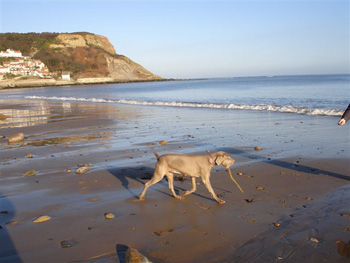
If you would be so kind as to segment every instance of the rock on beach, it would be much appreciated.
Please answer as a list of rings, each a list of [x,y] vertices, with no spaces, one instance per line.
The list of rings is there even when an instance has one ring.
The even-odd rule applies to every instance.
[[[34,221],[33,219],[33,223],[40,223],[45,222],[51,220],[51,217],[46,215],[41,216],[37,217]]]
[[[81,167],[77,169],[75,173],[78,174],[83,174],[89,171],[91,169],[88,167]]]
[[[12,135],[8,137],[8,143],[13,143],[20,142],[24,140],[24,134],[22,133],[18,133],[13,135]]]
[[[115,218],[115,215],[112,213],[108,213],[104,214],[104,215],[106,219],[111,219]]]

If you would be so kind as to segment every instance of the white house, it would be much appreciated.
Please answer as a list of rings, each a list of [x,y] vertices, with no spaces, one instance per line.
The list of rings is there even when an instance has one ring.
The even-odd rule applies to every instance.
[[[7,51],[0,51],[0,57],[22,57],[22,55],[21,51],[14,50],[10,49],[5,50]]]
[[[62,80],[70,80],[70,72],[68,71],[62,71]]]
[[[6,74],[4,73],[10,73],[10,68],[8,67],[0,66],[0,73]]]

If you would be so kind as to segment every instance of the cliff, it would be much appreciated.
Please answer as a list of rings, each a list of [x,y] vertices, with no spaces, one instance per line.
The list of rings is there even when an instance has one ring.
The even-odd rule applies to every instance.
[[[8,48],[22,51],[23,55],[31,56],[44,62],[52,72],[59,71],[70,71],[74,79],[85,78],[109,78],[118,81],[140,81],[161,80],[162,78],[150,72],[146,69],[125,56],[117,54],[113,46],[106,37],[85,32],[77,33],[32,33],[24,34],[10,33],[0,34],[0,50],[4,50]]]

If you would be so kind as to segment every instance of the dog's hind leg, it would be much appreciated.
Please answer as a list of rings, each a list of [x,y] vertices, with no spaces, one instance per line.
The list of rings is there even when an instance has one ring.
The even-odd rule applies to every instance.
[[[176,194],[174,188],[173,181],[174,181],[173,177],[173,173],[168,172],[166,175],[168,180],[169,189],[170,189],[172,193],[175,198],[180,200],[184,199],[183,197]]]
[[[188,195],[196,191],[196,179],[195,177],[191,177],[192,187],[192,189],[187,191],[183,193],[183,197],[184,196]]]
[[[145,196],[145,194],[148,188],[153,185],[157,183],[162,180],[165,175],[165,173],[163,173],[156,169],[156,170],[151,180],[146,183],[145,182],[144,188],[142,192],[139,197],[140,200],[143,200]]]

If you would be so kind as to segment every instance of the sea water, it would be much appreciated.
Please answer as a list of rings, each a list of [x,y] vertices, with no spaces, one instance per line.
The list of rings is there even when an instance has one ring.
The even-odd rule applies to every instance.
[[[115,84],[41,88],[1,91],[0,98],[8,98],[65,101],[80,101],[92,103],[109,103],[172,107],[205,108],[236,110],[248,110],[277,112],[312,115],[341,116],[350,101],[350,75],[306,75],[302,76],[245,77],[198,80]]]

